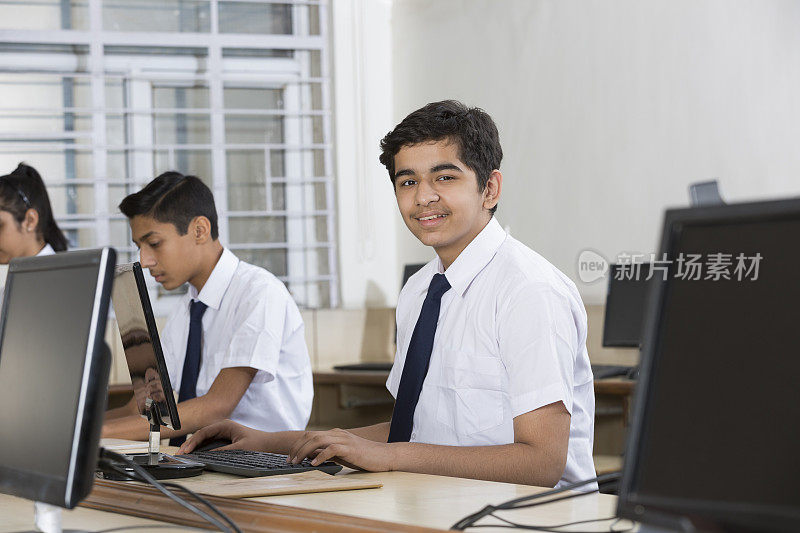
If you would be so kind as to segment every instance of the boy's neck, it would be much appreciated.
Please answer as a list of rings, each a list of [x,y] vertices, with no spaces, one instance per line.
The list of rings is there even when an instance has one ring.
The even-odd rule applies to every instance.
[[[473,234],[467,243],[456,249],[444,249],[446,248],[435,249],[436,253],[440,260],[445,271],[455,262],[460,255],[475,239],[491,221],[492,217],[490,216],[488,220],[475,232]]]
[[[200,259],[200,267],[195,275],[187,281],[197,290],[198,294],[202,289],[216,266],[224,250],[219,240],[212,241],[202,252]]]

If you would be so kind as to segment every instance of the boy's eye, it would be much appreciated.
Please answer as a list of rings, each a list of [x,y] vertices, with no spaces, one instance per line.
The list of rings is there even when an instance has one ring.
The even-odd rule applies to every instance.
[[[415,183],[416,183],[416,181],[412,179],[409,179],[402,181],[400,184],[401,187],[412,185]]]
[[[445,175],[437,177],[437,180],[450,180],[454,179],[453,176]]]
[[[159,240],[158,242],[153,242],[147,244],[152,248],[156,248],[161,244]]]

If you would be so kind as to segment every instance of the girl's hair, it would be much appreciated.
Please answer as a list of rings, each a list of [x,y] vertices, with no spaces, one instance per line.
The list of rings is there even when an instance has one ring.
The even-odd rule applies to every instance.
[[[67,250],[67,240],[55,222],[46,188],[40,175],[33,167],[20,163],[16,169],[8,175],[0,176],[0,209],[7,211],[12,214],[18,224],[22,223],[28,209],[33,208],[39,213],[39,220],[36,230],[37,234],[57,252]]]

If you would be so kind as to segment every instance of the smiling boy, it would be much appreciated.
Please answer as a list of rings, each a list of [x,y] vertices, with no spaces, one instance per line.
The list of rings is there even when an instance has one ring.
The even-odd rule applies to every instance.
[[[454,101],[434,102],[410,114],[381,141],[381,162],[387,167],[402,219],[419,241],[433,248],[438,256],[410,278],[400,294],[397,307],[397,355],[386,385],[396,399],[391,421],[362,428],[316,432],[263,433],[226,421],[201,430],[181,450],[188,451],[208,437],[224,436],[236,447],[288,453],[293,463],[310,456],[315,464],[328,459],[371,471],[397,470],[556,487],[595,476],[592,458],[594,402],[592,375],[586,347],[586,314],[574,283],[542,257],[507,234],[493,216],[501,194],[503,177],[499,169],[502,155],[497,128],[487,113]]]
[[[304,428],[309,418],[313,394],[310,363],[304,336],[303,322],[298,309],[282,282],[264,269],[241,261],[219,242],[216,210],[212,192],[197,177],[168,172],[157,177],[140,191],[125,198],[119,207],[129,220],[133,241],[139,249],[141,265],[168,291],[189,283],[189,290],[170,315],[161,334],[162,345],[173,389],[179,392],[178,409],[182,427],[180,431],[163,430],[166,437],[179,437],[220,419],[229,418],[261,430],[298,430]],[[141,417],[134,398],[128,405],[107,412],[102,436],[143,440],[149,435],[149,424]],[[184,439],[177,438],[171,444],[180,445]]]

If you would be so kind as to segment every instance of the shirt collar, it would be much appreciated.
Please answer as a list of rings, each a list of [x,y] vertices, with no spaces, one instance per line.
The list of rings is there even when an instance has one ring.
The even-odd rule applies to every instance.
[[[440,258],[433,260],[434,271],[429,273],[431,279],[435,273],[444,273],[452,288],[462,296],[478,273],[490,262],[507,237],[506,233],[494,216],[489,222],[459,255],[445,272]],[[421,292],[427,291],[428,285],[421,287]]]
[[[189,285],[189,294],[191,298],[201,301],[209,307],[215,310],[219,309],[223,297],[232,280],[239,263],[239,259],[228,249],[224,248],[221,256],[199,294],[193,285]]]
[[[52,247],[49,243],[46,243],[44,247],[35,255],[40,256],[54,255],[55,253],[54,249]]]

